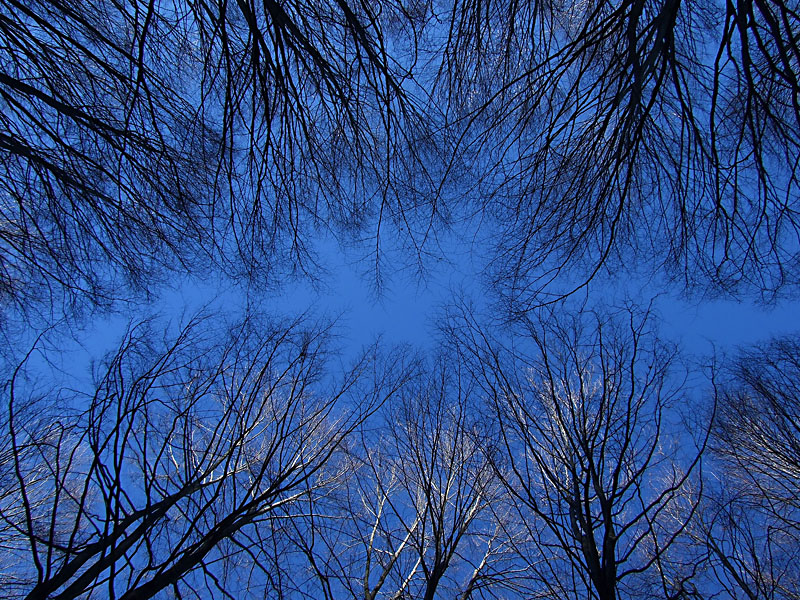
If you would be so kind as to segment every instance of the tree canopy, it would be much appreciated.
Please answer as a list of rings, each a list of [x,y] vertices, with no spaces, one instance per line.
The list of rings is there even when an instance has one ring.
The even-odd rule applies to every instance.
[[[20,305],[65,296],[103,304],[163,276],[163,269],[192,273],[212,265],[235,278],[274,285],[289,273],[315,274],[313,238],[326,229],[345,239],[367,241],[379,264],[385,236],[396,236],[418,259],[436,251],[437,234],[475,211],[500,231],[492,264],[495,283],[524,309],[567,293],[605,267],[633,256],[654,271],[665,266],[676,280],[719,292],[772,294],[798,283],[797,163],[800,158],[798,10],[794,3],[753,1],[717,5],[711,2],[457,2],[447,3],[383,2],[115,2],[95,0],[79,10],[67,2],[45,0],[4,5],[0,30],[3,164],[2,287],[5,298]]]
[[[7,343],[0,353],[0,587],[10,597],[32,599],[112,598],[469,599],[800,598],[800,342],[791,334],[700,363],[671,341],[652,310],[592,294],[602,278],[661,280],[696,301],[708,296],[770,301],[800,292],[800,4],[795,0],[563,0],[86,0],[7,0],[0,5],[0,334]],[[277,318],[271,302],[291,280],[325,281],[326,252],[352,248],[374,283],[410,264],[422,274],[439,262],[460,268],[455,242],[468,246],[481,282],[480,301],[454,293],[440,312],[434,348],[399,347],[378,341],[362,349],[342,348],[340,323],[317,310]],[[167,291],[180,278],[219,279],[239,300],[189,317],[167,303]],[[110,351],[82,331],[89,319],[113,315],[129,323]],[[92,360],[90,376],[70,363],[69,340],[78,340]]]

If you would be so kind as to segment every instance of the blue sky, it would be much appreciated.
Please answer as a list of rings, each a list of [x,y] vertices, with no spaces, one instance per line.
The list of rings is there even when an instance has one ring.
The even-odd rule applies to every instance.
[[[354,253],[333,255],[328,258],[326,281],[316,287],[303,280],[276,291],[252,294],[250,301],[258,309],[279,316],[295,316],[306,311],[317,317],[337,318],[341,346],[355,352],[380,337],[388,344],[410,344],[425,350],[435,346],[437,316],[445,305],[454,300],[454,295],[464,292],[475,305],[486,307],[487,293],[479,275],[465,272],[466,264],[443,264],[422,279],[409,272],[402,271],[387,275],[384,290],[377,295],[363,264]],[[661,319],[660,331],[695,357],[707,355],[714,350],[730,352],[738,346],[759,342],[772,336],[792,333],[799,329],[800,302],[788,300],[769,305],[745,301],[687,299],[675,291],[664,291],[652,298],[655,290],[651,287],[646,291],[640,291],[634,299],[644,306],[652,299],[655,315]],[[129,318],[143,317],[154,311],[173,321],[204,308],[232,314],[245,307],[246,302],[244,293],[227,282],[183,280],[179,286],[162,291],[162,297],[150,305],[141,305],[139,311],[100,318],[87,323],[81,337],[85,336],[85,351],[97,358],[99,349],[110,350],[117,343]],[[597,284],[590,294],[594,297],[610,297],[625,295],[621,285],[606,281]]]
[[[277,317],[294,318],[305,312],[316,318],[336,319],[338,340],[344,362],[380,337],[387,345],[408,344],[426,351],[435,347],[437,336],[437,318],[448,304],[456,301],[460,295],[484,312],[483,321],[504,318],[491,308],[492,292],[481,273],[486,259],[484,245],[467,228],[453,230],[440,240],[435,253],[424,262],[425,274],[393,257],[403,256],[402,251],[391,247],[393,240],[383,240],[388,256],[382,263],[383,287],[376,291],[374,265],[368,244],[344,247],[329,237],[316,242],[317,257],[324,271],[315,285],[303,278],[266,291],[248,292],[219,276],[176,278],[160,289],[154,289],[152,302],[131,305],[121,312],[88,320],[71,331],[76,341],[71,351],[58,358],[60,368],[81,380],[89,374],[89,364],[117,346],[128,321],[157,315],[174,325],[203,309],[235,316],[249,306]],[[599,299],[612,306],[632,302],[641,308],[651,305],[661,334],[681,346],[688,356],[703,360],[713,352],[732,354],[736,348],[800,330],[800,300],[782,300],[768,306],[754,301],[712,300],[689,297],[668,282],[636,273],[635,268],[629,272],[599,277],[579,294],[587,298],[587,307],[592,308]]]

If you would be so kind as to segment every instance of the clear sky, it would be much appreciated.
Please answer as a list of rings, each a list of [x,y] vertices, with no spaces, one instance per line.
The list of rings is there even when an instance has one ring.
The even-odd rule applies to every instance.
[[[464,253],[458,261],[439,260],[422,278],[408,270],[385,272],[385,285],[381,293],[377,293],[368,267],[355,251],[339,251],[330,246],[324,260],[327,274],[318,286],[302,280],[274,291],[251,293],[249,300],[254,308],[278,316],[294,317],[306,311],[319,318],[337,318],[341,346],[356,353],[379,336],[388,344],[409,344],[429,350],[436,342],[436,321],[441,309],[463,292],[473,304],[487,310],[487,291],[473,260]],[[769,306],[752,301],[704,300],[686,298],[665,286],[661,290],[625,278],[625,282],[601,281],[590,290],[590,299],[601,297],[612,304],[630,298],[644,308],[652,299],[655,316],[661,318],[660,331],[692,355],[703,356],[715,350],[724,352],[774,336],[800,331],[800,301],[783,300]],[[176,321],[204,308],[233,314],[247,305],[246,293],[229,282],[191,279],[183,279],[167,289],[151,304],[142,304],[139,310],[99,318],[86,323],[84,330],[75,332],[83,340],[84,350],[77,349],[68,361],[70,365],[88,364],[90,354],[97,360],[99,349],[110,350],[117,343],[129,319],[144,318],[156,312],[168,320]]]

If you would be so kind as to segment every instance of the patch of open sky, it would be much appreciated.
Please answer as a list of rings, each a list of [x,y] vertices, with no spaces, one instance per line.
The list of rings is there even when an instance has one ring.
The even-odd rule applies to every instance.
[[[325,271],[317,284],[303,278],[272,290],[248,291],[212,273],[204,279],[184,277],[173,281],[149,302],[133,305],[120,312],[93,318],[64,328],[44,344],[58,344],[59,352],[48,352],[48,368],[78,382],[89,383],[92,363],[116,348],[130,323],[155,316],[163,321],[165,332],[186,322],[201,310],[234,320],[249,308],[276,318],[292,319],[306,313],[312,321],[336,320],[335,344],[345,365],[379,337],[388,349],[396,345],[410,345],[423,351],[434,349],[437,339],[437,322],[444,307],[463,298],[480,310],[482,319],[503,321],[505,317],[492,308],[492,293],[482,276],[482,242],[474,244],[469,223],[450,231],[427,260],[423,277],[412,267],[392,267],[404,263],[387,260],[383,262],[384,286],[376,292],[371,263],[363,248],[345,248],[329,237],[317,242],[317,256]],[[687,297],[667,281],[646,277],[634,270],[598,278],[576,295],[586,297],[586,307],[591,309],[601,303],[607,307],[632,303],[644,308],[650,304],[662,335],[696,357],[709,356],[713,351],[732,353],[736,348],[800,330],[800,300],[783,299],[768,305],[752,300],[704,300]]]
[[[212,272],[204,277],[177,277],[161,290],[153,290],[152,300],[126,304],[123,310],[94,316],[63,324],[46,334],[38,344],[45,352],[32,357],[31,364],[82,384],[89,384],[92,365],[117,348],[131,323],[156,318],[167,336],[201,311],[233,322],[249,310],[277,319],[292,320],[306,314],[310,322],[335,321],[335,346],[341,350],[341,359],[346,364],[379,338],[388,346],[411,345],[424,350],[434,347],[437,309],[450,301],[455,290],[474,290],[478,288],[476,272],[468,251],[453,240],[443,249],[449,255],[431,259],[423,277],[412,268],[392,268],[390,261],[384,261],[384,282],[380,291],[376,291],[369,261],[362,249],[343,248],[333,239],[327,238],[317,242],[316,254],[324,270],[318,282],[300,279],[269,290],[248,290]],[[20,346],[21,357],[33,343],[38,332],[33,332]],[[36,357],[45,353],[48,359],[43,362]]]
[[[716,352],[730,353],[740,347],[763,342],[773,337],[796,333],[800,333],[800,299],[789,297],[778,297],[774,302],[767,304],[755,298],[734,299],[726,298],[707,299],[694,297],[663,278],[647,277],[633,270],[615,277],[606,276],[591,284],[588,293],[590,300],[600,298],[605,302],[616,304],[632,302],[644,308],[650,305],[662,335],[681,346],[684,351],[695,358],[707,357]]]
[[[793,300],[779,301],[769,306],[752,301],[708,300],[701,302],[689,302],[673,292],[656,298],[656,307],[664,322],[663,328],[689,351],[698,354],[707,354],[715,350],[732,350],[739,347],[762,342],[772,337],[800,332],[800,302]]]

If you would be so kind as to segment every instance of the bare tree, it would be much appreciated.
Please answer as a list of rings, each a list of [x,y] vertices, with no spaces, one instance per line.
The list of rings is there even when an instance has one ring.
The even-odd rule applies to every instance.
[[[20,569],[4,589],[11,597],[72,599],[97,594],[129,599],[154,597],[169,589],[178,597],[265,595],[276,585],[272,550],[280,544],[274,517],[287,514],[302,499],[337,482],[341,472],[333,457],[347,435],[396,390],[405,375],[401,363],[384,373],[375,355],[368,353],[337,382],[324,368],[327,327],[308,327],[301,321],[277,325],[252,317],[225,331],[206,318],[192,320],[176,337],[160,345],[154,327],[144,323],[131,328],[117,352],[103,365],[93,394],[79,395],[62,390],[57,406],[53,397],[41,397],[23,413],[17,372],[8,385],[8,447],[12,455],[13,478],[4,488],[14,492],[18,502],[1,501],[3,559]]]
[[[409,71],[415,62],[417,21],[401,3],[202,1],[119,3],[95,0],[78,7],[60,0],[12,1],[0,8],[0,242],[0,294],[24,308],[48,299],[108,305],[126,288],[139,289],[160,278],[163,269],[197,272],[211,264],[236,277],[263,284],[293,272],[313,272],[313,236],[324,229],[376,237],[393,218],[404,223],[406,232],[426,201],[413,191],[427,176],[419,157],[430,145],[430,134],[417,117]]]
[[[677,597],[684,593],[685,582],[670,565],[672,549],[695,510],[695,504],[686,502],[685,488],[702,455],[702,447],[680,446],[692,438],[682,431],[676,410],[683,398],[681,369],[676,369],[676,350],[661,342],[648,325],[647,316],[625,311],[610,316],[582,313],[567,317],[546,311],[527,323],[525,339],[516,335],[513,347],[505,348],[480,330],[466,312],[451,323],[452,332],[472,354],[472,363],[491,404],[504,459],[497,468],[515,498],[518,515],[536,542],[536,553],[526,557],[537,576],[541,594],[548,597],[581,597],[605,599],[625,597]]]
[[[721,382],[717,388],[718,416],[713,433],[712,452],[717,461],[717,484],[706,500],[701,527],[696,534],[697,543],[702,547],[717,583],[731,598],[800,598],[800,582],[796,567],[800,552],[800,341],[795,337],[786,337],[744,350],[719,376]]]
[[[520,310],[571,292],[632,249],[653,268],[668,265],[673,277],[732,293],[741,286],[768,294],[799,282],[794,253],[798,232],[796,164],[800,161],[797,2],[727,1],[724,12],[709,1],[640,0],[622,5],[606,2],[405,2],[199,1],[118,3],[92,0],[79,11],[63,0],[10,1],[0,11],[0,170],[0,293],[23,308],[64,296],[75,303],[111,304],[125,289],[141,289],[169,269],[193,273],[210,264],[239,279],[267,284],[293,272],[314,273],[314,239],[321,230],[372,242],[377,267],[383,255],[382,234],[391,223],[406,247],[421,258],[436,241],[442,222],[470,213],[449,200],[470,190],[496,244],[495,280]]]
[[[519,562],[515,544],[520,531],[511,521],[509,500],[487,457],[479,423],[475,418],[473,391],[462,380],[455,362],[440,360],[382,408],[383,420],[365,427],[359,442],[349,448],[352,471],[341,491],[310,509],[315,526],[306,526],[305,547],[312,573],[323,590],[312,597],[338,598],[343,596],[367,600],[382,598],[494,598],[523,589],[527,569]]]
[[[731,474],[722,469],[719,480],[707,481],[699,514],[689,530],[692,540],[692,547],[687,548],[687,553],[693,555],[702,575],[696,578],[698,588],[724,598],[771,599],[795,599],[800,597],[800,587],[795,566],[800,556],[800,541],[795,528],[787,527],[782,521],[786,515],[775,516],[768,500],[754,498],[751,491],[728,479]]]
[[[450,168],[454,185],[472,168],[473,192],[480,210],[495,215],[502,233],[491,238],[496,247],[495,277],[517,310],[525,310],[573,292],[634,249],[638,264],[657,270],[665,266],[678,281],[719,291],[755,290],[769,296],[784,285],[796,288],[800,280],[795,254],[800,222],[796,208],[799,189],[794,171],[800,157],[800,60],[798,2],[743,1],[718,4],[705,1],[639,0],[622,4],[598,0],[582,2],[460,0],[440,8],[450,27],[442,48],[438,93],[453,128]]]
[[[718,417],[714,433],[714,453],[735,469],[737,477],[750,486],[754,494],[768,498],[778,505],[800,509],[800,373],[800,341],[794,338],[783,338],[742,352],[730,369],[729,380],[720,391]]]

